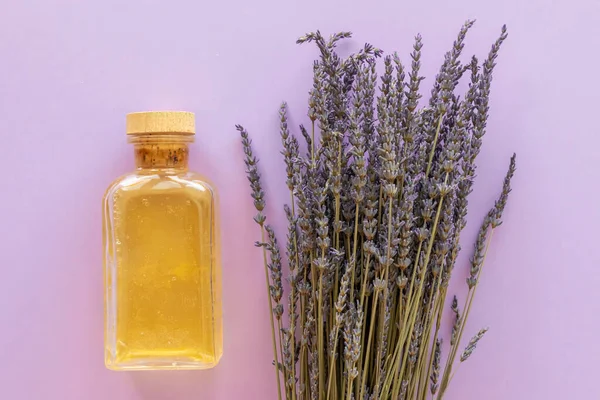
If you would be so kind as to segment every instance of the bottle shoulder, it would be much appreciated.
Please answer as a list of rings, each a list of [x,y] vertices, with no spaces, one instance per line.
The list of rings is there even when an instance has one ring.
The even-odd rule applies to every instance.
[[[125,194],[129,195],[142,194],[157,194],[171,192],[181,192],[186,193],[192,197],[217,197],[217,191],[215,185],[207,178],[203,175],[195,172],[187,171],[175,174],[151,173],[135,171],[119,177],[112,182],[107,189],[104,196],[105,199],[112,198],[117,194],[121,195]]]
[[[191,171],[187,171],[181,178],[188,181],[201,185],[206,189],[211,191],[212,193],[216,195],[218,191],[216,186],[210,178],[203,174],[197,172]]]

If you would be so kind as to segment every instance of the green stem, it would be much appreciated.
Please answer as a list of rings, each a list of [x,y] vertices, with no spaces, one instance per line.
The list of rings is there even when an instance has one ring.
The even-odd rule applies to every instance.
[[[369,271],[370,261],[370,254],[367,254],[366,259],[365,268],[362,285],[361,293],[360,306],[363,311],[363,315],[366,316],[367,314],[367,306],[365,301],[365,297],[367,285],[367,279]],[[358,371],[356,390],[358,391],[361,386],[362,380],[361,378],[363,369],[363,365],[362,358],[364,351],[365,337],[366,327],[366,323],[363,323],[361,330],[361,343],[359,356]],[[358,397],[358,393],[356,393],[354,397]]]
[[[288,400],[291,396],[291,394],[287,384],[288,376],[288,372],[286,367],[284,363],[283,354],[284,354],[283,349],[283,343],[282,328],[281,319],[277,318],[277,324],[279,343],[279,349],[282,361],[281,365],[284,379],[284,386],[285,396]]]
[[[375,369],[374,373],[375,377],[375,388],[380,388],[377,390],[381,390],[380,386],[380,382],[381,376],[380,377],[381,365],[381,361],[383,348],[383,332],[385,313],[385,294],[380,301],[382,304],[380,305],[379,316],[378,330],[377,351],[375,363]],[[387,287],[384,289],[384,293],[387,291]]]
[[[265,272],[267,288],[267,295],[269,303],[269,314],[271,327],[272,339],[272,345],[275,361],[275,367],[277,383],[278,393],[278,399],[282,400],[281,389],[279,367],[279,363],[278,358],[276,341],[275,328],[273,316],[273,310],[272,299],[270,293],[270,283],[268,271],[266,250],[263,246],[263,257]],[[263,244],[265,241],[265,232],[264,227],[261,223],[261,240]]]
[[[321,400],[323,397],[324,391],[324,351],[323,334],[322,302],[323,276],[323,272],[319,270],[319,282],[318,305],[317,313],[319,317],[316,322],[318,335],[317,341],[318,347],[318,359],[319,371],[322,371],[323,373],[319,373],[318,392],[318,398]],[[323,248],[321,256],[323,260],[325,256]]]
[[[424,379],[424,383],[422,389],[421,400],[426,400],[427,394],[427,383],[432,371],[434,356],[435,358],[435,350],[439,333],[442,313],[443,305],[443,300],[437,301],[434,313],[434,315],[437,315],[435,332],[432,343],[431,352],[426,372]],[[444,296],[442,299],[446,297]]]
[[[330,397],[332,387],[333,377],[333,371],[335,363],[336,358],[332,356],[331,358],[329,370],[329,377],[328,382],[327,397],[325,398],[329,399]],[[336,352],[338,341],[339,326],[336,323],[334,330],[334,342],[332,351],[333,355]]]
[[[292,369],[290,372],[294,382],[291,395],[292,395],[292,400],[296,400],[296,386],[295,382],[296,376],[295,353],[296,341],[295,343],[296,328],[294,320],[295,296],[295,284],[291,284],[290,287],[291,292],[290,311],[290,331],[291,349]],[[296,232],[294,232],[293,242],[295,254],[295,261],[291,259],[291,262],[295,262],[294,270],[298,272],[299,264],[298,248],[297,241]],[[290,193],[291,197],[291,206],[292,218],[295,219],[295,205],[293,193],[293,189]]]
[[[412,373],[413,374],[409,374],[410,378],[409,382],[409,386],[407,392],[408,396],[407,397],[408,399],[412,399],[414,395],[415,392],[416,382],[420,380],[420,371],[417,364],[417,366],[415,366],[411,367]]]
[[[355,211],[354,234],[353,248],[352,257],[350,262],[354,262],[356,266],[356,258],[358,239],[357,241],[358,231],[359,204],[357,201],[355,204]],[[353,268],[351,273],[350,292],[350,303],[352,304],[354,301],[354,296],[355,274],[355,268]],[[361,296],[361,298],[365,296]],[[362,299],[361,302],[362,305]]]
[[[347,385],[346,396],[346,400],[352,400],[352,395],[353,379],[348,379]]]
[[[388,355],[385,366],[387,372],[387,365],[389,365],[390,355],[392,352],[392,347],[395,342],[397,330],[394,321],[396,321],[397,307],[391,307],[390,314],[390,323],[388,329],[388,343],[386,355],[387,353]],[[397,304],[398,300],[398,294],[395,290],[392,294],[393,298],[391,302],[392,305]]]
[[[443,265],[440,267],[440,271],[435,279],[434,283],[430,289],[429,297],[427,305],[424,310],[424,320],[425,324],[419,345],[419,352],[417,364],[417,369],[420,379],[414,383],[420,385],[424,375],[421,371],[428,356],[428,347],[433,319],[431,319],[436,315],[437,303],[437,294],[440,288]],[[429,318],[429,311],[433,304],[434,309],[432,314],[432,318]]]
[[[334,398],[332,399],[339,398],[338,393],[337,371],[337,365],[334,363],[333,373],[336,378],[334,381],[334,383],[332,393],[332,397],[327,396],[327,399]]]
[[[441,124],[444,114],[441,114],[439,118],[435,134],[434,139],[430,153],[427,167],[425,176],[428,177],[430,172],[434,155],[436,146],[437,146],[437,142],[439,135]]]
[[[365,302],[364,303],[366,293],[367,285],[367,280],[369,271],[370,263],[370,254],[367,254],[363,279],[361,291],[361,295],[360,304],[362,306],[364,306]],[[363,312],[367,312],[366,311],[363,307]]]
[[[305,346],[302,342],[299,355],[299,374],[300,372],[299,381],[301,385],[305,382],[304,371],[305,371],[304,367],[306,362],[305,353]],[[301,334],[304,327],[305,305],[305,296],[301,294],[300,297],[300,309],[301,321],[300,330]]]
[[[452,368],[462,337],[470,311],[472,304],[479,282],[480,278],[485,262],[494,231],[492,228],[487,239],[486,246],[484,252],[483,260],[477,275],[476,282],[472,289],[468,293],[463,314],[463,319],[461,323],[455,344],[451,350],[444,371],[440,387],[440,391],[438,395],[438,400],[442,399],[451,379],[450,373],[452,372]]]
[[[310,399],[311,397],[311,392],[310,377],[309,366],[308,362],[309,354],[308,355],[309,350],[308,347],[305,347],[305,358],[306,362],[304,366],[305,386],[305,392],[304,390],[305,395],[305,399]]]
[[[366,386],[366,376],[368,369],[370,359],[369,357],[370,351],[375,322],[376,312],[378,301],[378,290],[376,289],[374,293],[373,308],[371,315],[371,318],[369,332],[366,350],[363,370],[362,372],[361,387],[359,399],[364,399],[365,390]]]

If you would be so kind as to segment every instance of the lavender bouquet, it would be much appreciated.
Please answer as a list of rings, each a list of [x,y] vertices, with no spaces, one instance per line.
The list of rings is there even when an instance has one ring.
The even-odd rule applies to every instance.
[[[383,57],[382,51],[369,44],[345,59],[334,51],[339,41],[352,35],[344,31],[325,39],[318,31],[299,38],[298,43],[316,43],[321,57],[313,64],[314,78],[309,94],[308,127],[299,126],[303,143],[288,130],[286,104],[280,108],[280,130],[291,201],[285,207],[288,223],[284,262],[274,230],[266,223],[265,202],[258,165],[247,130],[238,125],[245,155],[245,164],[262,239],[255,244],[262,249],[271,322],[273,352],[279,399],[442,399],[452,379],[456,362],[466,362],[487,330],[482,328],[461,351],[462,339],[494,230],[500,225],[515,167],[515,156],[511,160],[500,196],[481,224],[471,261],[467,295],[461,308],[456,297],[450,302],[453,311],[452,332],[449,343],[442,343],[440,331],[449,284],[460,248],[460,234],[466,223],[468,199],[475,178],[476,162],[486,129],[492,75],[499,50],[507,35],[505,26],[482,65],[475,56],[465,66],[459,61],[466,35],[474,22],[466,21],[435,78],[428,103],[420,102],[421,36],[415,38],[409,71],[395,54]],[[281,264],[288,264],[289,293],[285,299]],[[460,79],[471,81],[462,97],[456,93]],[[383,58],[384,72],[378,80],[375,63]]]

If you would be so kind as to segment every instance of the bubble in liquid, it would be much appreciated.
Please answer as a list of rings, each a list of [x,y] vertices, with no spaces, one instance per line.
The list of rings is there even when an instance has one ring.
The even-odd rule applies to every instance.
[[[149,207],[150,203],[148,199],[144,198],[142,199],[142,203],[145,207]]]

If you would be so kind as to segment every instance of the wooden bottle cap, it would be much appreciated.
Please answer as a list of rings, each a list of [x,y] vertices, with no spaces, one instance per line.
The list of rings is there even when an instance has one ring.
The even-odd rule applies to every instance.
[[[151,111],[149,112],[138,112],[127,114],[126,119],[126,132],[128,135],[151,134],[172,134],[195,135],[195,116],[193,112],[177,111]]]

